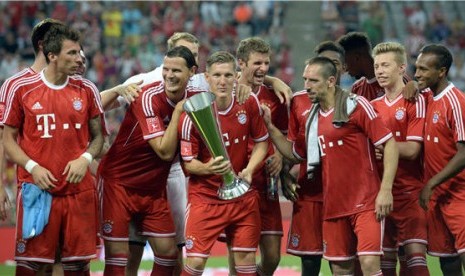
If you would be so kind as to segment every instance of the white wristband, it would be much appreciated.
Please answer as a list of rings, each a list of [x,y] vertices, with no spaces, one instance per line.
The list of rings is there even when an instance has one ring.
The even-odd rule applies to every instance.
[[[93,159],[92,155],[90,153],[86,152],[81,155],[81,156],[85,158],[89,163],[90,164],[92,163]]]
[[[39,164],[38,163],[31,159],[30,160],[29,159],[25,165],[25,169],[28,173],[32,174],[32,171],[35,166]]]

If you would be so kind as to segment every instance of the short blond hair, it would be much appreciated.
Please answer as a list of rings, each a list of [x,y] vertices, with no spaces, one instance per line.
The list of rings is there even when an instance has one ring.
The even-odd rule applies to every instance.
[[[181,40],[184,40],[190,42],[190,43],[199,44],[199,40],[193,35],[189,33],[185,32],[175,32],[168,40],[167,42],[168,46],[168,50],[169,50],[175,47],[177,42]]]
[[[405,47],[399,43],[395,42],[382,42],[384,43],[380,43],[373,48],[372,54],[373,58],[380,54],[387,53],[391,52],[395,54],[395,59],[396,61],[399,65],[407,63],[407,59]]]

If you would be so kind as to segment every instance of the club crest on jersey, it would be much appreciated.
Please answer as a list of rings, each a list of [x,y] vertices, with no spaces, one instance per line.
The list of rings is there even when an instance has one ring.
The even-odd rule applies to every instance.
[[[291,239],[291,243],[293,247],[298,247],[300,242],[300,236],[297,234],[292,234]]]
[[[109,220],[107,220],[103,223],[102,227],[102,231],[107,234],[108,234],[112,232],[112,228],[113,222]]]
[[[191,236],[189,236],[186,238],[185,245],[186,249],[190,249],[189,250],[193,248],[195,240],[195,237]]]
[[[401,107],[397,109],[395,114],[395,118],[398,120],[402,120],[405,116],[405,108]]]
[[[77,111],[78,111],[82,110],[83,106],[82,99],[78,98],[73,98],[73,108]]]
[[[21,254],[25,252],[26,250],[26,241],[25,241],[21,239],[17,243],[16,249],[19,254]]]
[[[146,118],[147,127],[149,132],[152,133],[162,130],[161,129],[159,122],[158,117],[152,117],[150,118]]]
[[[432,121],[435,125],[439,120],[440,116],[440,112],[439,111],[435,111],[433,114]]]
[[[237,112],[236,115],[238,119],[238,122],[243,125],[246,124],[247,120],[247,118],[246,111],[242,110],[241,110]]]

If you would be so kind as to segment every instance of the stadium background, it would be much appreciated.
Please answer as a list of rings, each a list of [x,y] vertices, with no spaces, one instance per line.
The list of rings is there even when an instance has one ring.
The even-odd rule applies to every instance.
[[[461,89],[465,89],[465,2],[459,1],[270,1],[257,0],[253,1],[155,1],[148,2],[132,1],[30,1],[0,2],[0,85],[7,78],[32,63],[34,52],[30,41],[31,27],[46,17],[57,18],[82,32],[84,49],[88,60],[88,68],[86,76],[102,90],[113,87],[135,74],[152,70],[162,63],[167,38],[177,31],[185,31],[195,34],[200,40],[200,73],[204,70],[206,57],[216,50],[227,50],[233,53],[240,40],[250,36],[261,36],[269,42],[273,50],[269,74],[280,78],[297,91],[302,88],[301,73],[305,59],[312,56],[315,45],[324,40],[334,40],[349,31],[362,31],[367,33],[374,45],[382,41],[396,41],[405,45],[409,59],[409,75],[414,71],[413,62],[419,49],[424,45],[432,42],[445,44],[454,54],[454,62],[449,73],[450,80]],[[13,208],[7,221],[0,222],[0,241],[12,239],[12,227],[15,222],[15,208]],[[115,110],[106,115],[112,137],[117,133],[120,122],[124,116],[124,110]],[[14,199],[16,194],[14,167],[9,163],[4,178],[10,198]],[[341,85],[348,89],[354,80],[345,73]],[[284,208],[283,215],[288,218],[289,204],[282,199]],[[5,261],[6,247],[1,247],[0,262]]]

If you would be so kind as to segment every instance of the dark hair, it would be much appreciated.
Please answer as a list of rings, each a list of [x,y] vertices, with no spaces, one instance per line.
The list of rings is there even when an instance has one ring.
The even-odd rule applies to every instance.
[[[187,67],[190,69],[194,66],[197,66],[197,64],[194,56],[190,49],[184,46],[177,46],[167,51],[169,52],[166,53],[166,57],[172,58],[177,57],[183,58],[186,62]]]
[[[63,25],[63,23],[57,20],[49,18],[43,20],[34,26],[32,31],[31,40],[34,50],[35,54],[38,54],[39,50],[39,42],[44,40],[45,35],[53,25]]]
[[[50,29],[45,35],[43,42],[43,51],[46,58],[47,62],[49,62],[48,55],[50,53],[58,55],[61,52],[64,40],[70,40],[79,43],[80,39],[80,33],[76,30],[69,27],[65,25],[53,25]]]
[[[236,60],[234,56],[228,52],[224,51],[219,51],[214,53],[208,57],[207,62],[207,72],[211,67],[212,65],[218,63],[220,64],[229,63],[233,64],[234,70],[236,66]]]
[[[314,52],[315,53],[318,55],[319,55],[323,52],[327,51],[331,51],[339,53],[341,57],[342,61],[344,61],[345,55],[345,51],[343,47],[335,42],[331,41],[325,41],[323,42],[322,42],[315,47]]]
[[[453,58],[451,52],[444,46],[440,44],[431,44],[425,46],[420,50],[420,54],[432,54],[436,56],[436,69],[443,67],[447,68],[446,69],[446,76],[453,62]]]
[[[336,66],[332,60],[326,57],[321,56],[317,56],[310,59],[305,62],[306,65],[320,65],[322,68],[323,77],[327,79],[332,76],[336,77],[337,75],[337,70]]]
[[[337,43],[340,45],[344,48],[345,52],[349,52],[355,50],[364,50],[371,54],[371,47],[372,49],[371,43],[366,33],[360,32],[350,32],[338,38]]]
[[[251,53],[255,53],[253,52],[264,54],[271,54],[271,47],[266,41],[259,37],[252,37],[250,38],[244,39],[240,41],[239,45],[236,51],[236,55],[237,59],[239,59],[245,62],[247,62]]]

